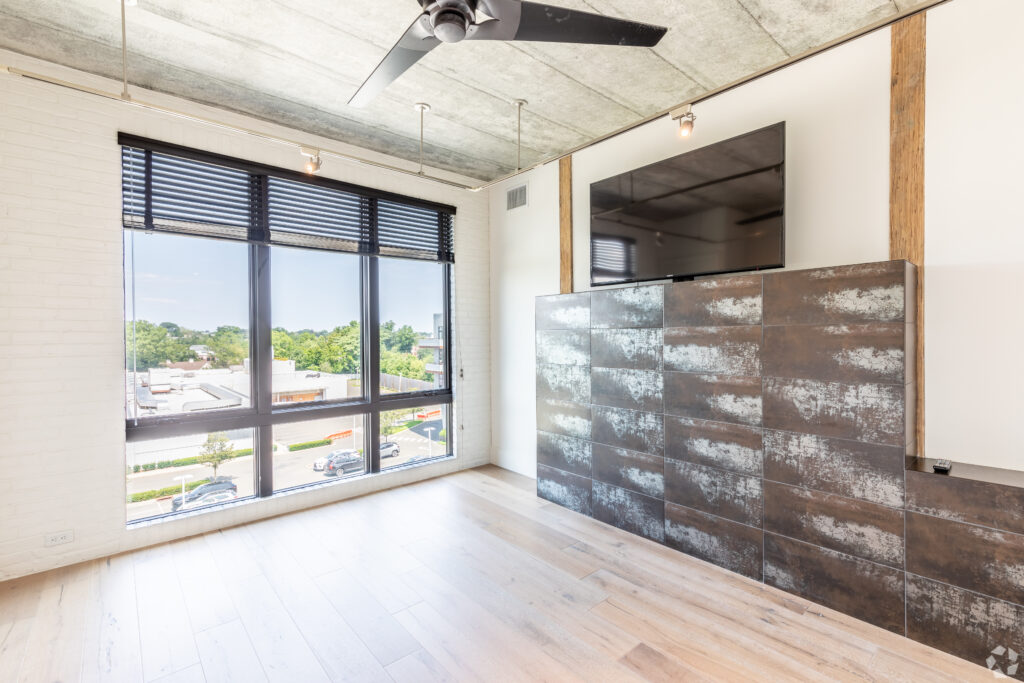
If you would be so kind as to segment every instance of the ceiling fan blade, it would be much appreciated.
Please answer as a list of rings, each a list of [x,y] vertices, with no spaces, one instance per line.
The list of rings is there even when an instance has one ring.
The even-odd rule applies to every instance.
[[[506,40],[651,47],[655,46],[667,32],[667,28],[659,26],[615,18],[546,4],[515,0],[479,0],[487,13],[496,19],[472,27],[466,38],[474,40]]]
[[[349,106],[360,107],[365,106],[391,83],[440,43],[430,32],[425,23],[426,15],[421,14],[389,52],[371,74],[361,85],[348,102]]]

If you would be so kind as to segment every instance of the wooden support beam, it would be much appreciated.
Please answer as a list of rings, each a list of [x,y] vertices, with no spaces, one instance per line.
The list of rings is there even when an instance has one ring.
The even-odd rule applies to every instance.
[[[559,209],[560,231],[560,293],[566,294],[573,292],[573,255],[572,214],[572,156],[565,156],[559,160]]]
[[[890,185],[890,259],[906,259],[917,265],[916,312],[917,343],[916,348],[916,443],[918,456],[924,456],[924,284],[924,147],[925,125],[926,13],[920,12],[892,25],[891,34]]]

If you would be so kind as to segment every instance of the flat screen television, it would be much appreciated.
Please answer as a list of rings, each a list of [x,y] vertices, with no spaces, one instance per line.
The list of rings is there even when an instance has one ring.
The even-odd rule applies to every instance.
[[[591,184],[591,285],[598,285],[668,279],[689,279],[695,276],[726,273],[784,266],[784,181],[785,123],[782,122]]]

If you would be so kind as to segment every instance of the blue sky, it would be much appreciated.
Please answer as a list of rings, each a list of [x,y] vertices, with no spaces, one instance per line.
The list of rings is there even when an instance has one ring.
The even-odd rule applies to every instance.
[[[210,331],[223,324],[248,327],[248,249],[245,243],[163,234],[125,231],[126,272],[130,273],[134,253],[134,295],[137,318],[155,322],[173,322],[189,328]],[[359,257],[351,254],[271,247],[272,299],[272,326],[289,329],[329,329],[359,319]],[[434,263],[382,258],[380,270],[381,296],[381,320],[411,325],[416,331],[431,331],[433,314],[442,311],[443,294],[440,265]],[[126,278],[126,319],[131,319],[132,280]]]

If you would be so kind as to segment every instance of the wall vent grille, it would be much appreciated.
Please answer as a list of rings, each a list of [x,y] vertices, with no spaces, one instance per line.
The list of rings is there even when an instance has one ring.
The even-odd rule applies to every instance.
[[[507,210],[509,211],[527,205],[527,185],[523,185],[507,190]]]

